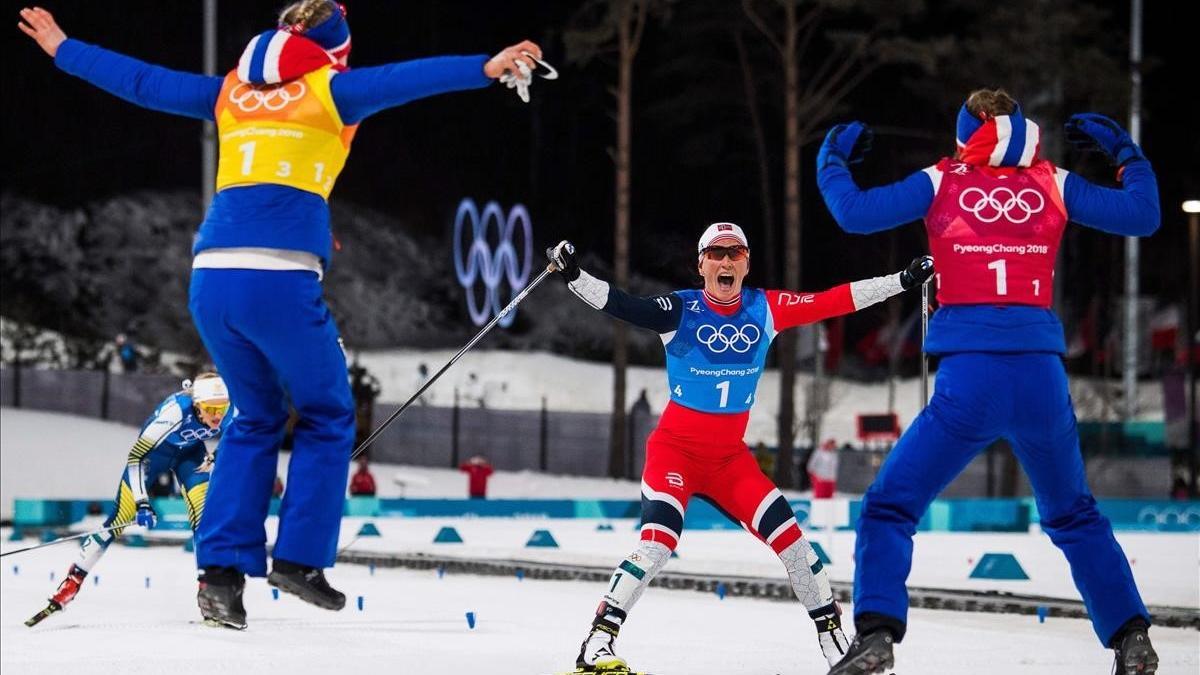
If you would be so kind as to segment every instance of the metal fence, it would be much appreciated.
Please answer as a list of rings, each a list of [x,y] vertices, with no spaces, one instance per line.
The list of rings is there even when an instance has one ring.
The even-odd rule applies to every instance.
[[[559,474],[590,476],[608,476],[610,424],[610,414],[545,410],[519,411],[462,406],[440,407],[418,405],[410,408],[381,434],[371,447],[370,454],[375,462],[429,466],[454,467],[475,454],[485,455],[498,470],[533,470]],[[60,412],[140,425],[164,396],[180,387],[181,381],[173,376],[99,371],[22,368],[0,367],[0,405]],[[632,456],[627,458],[624,474],[629,477],[639,476],[644,463],[645,440],[657,422],[656,415],[632,415],[629,420]],[[395,403],[375,403],[372,415],[377,424],[398,408]]]

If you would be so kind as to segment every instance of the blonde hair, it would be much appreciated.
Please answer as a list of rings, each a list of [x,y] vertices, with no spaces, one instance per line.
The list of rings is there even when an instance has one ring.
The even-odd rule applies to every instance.
[[[299,0],[288,5],[281,11],[278,19],[280,27],[292,27],[304,30],[312,28],[331,16],[334,11],[334,4],[329,0]]]
[[[1004,89],[978,89],[970,93],[966,101],[967,110],[972,114],[981,119],[987,119],[1002,115],[1009,115],[1016,109],[1016,102]]]

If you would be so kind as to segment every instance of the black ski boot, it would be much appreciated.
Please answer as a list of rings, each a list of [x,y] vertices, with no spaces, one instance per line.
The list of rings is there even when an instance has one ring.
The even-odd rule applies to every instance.
[[[1113,639],[1111,645],[1115,652],[1115,660],[1113,670],[1114,675],[1151,675],[1157,672],[1159,660],[1148,636],[1149,625],[1140,617],[1126,623]]]
[[[206,625],[217,627],[225,627],[240,630],[247,628],[246,615],[242,599],[245,582],[242,573],[233,568],[223,567],[207,567],[202,570],[199,577],[198,604]]]
[[[866,675],[885,672],[894,666],[893,646],[894,640],[893,634],[888,630],[883,628],[870,632],[857,634],[851,643],[844,658],[831,668],[828,675]]]
[[[344,608],[346,600],[345,595],[330,586],[325,577],[322,569],[304,566],[276,558],[267,580],[270,585],[295,596],[309,603],[319,607],[336,611]]]

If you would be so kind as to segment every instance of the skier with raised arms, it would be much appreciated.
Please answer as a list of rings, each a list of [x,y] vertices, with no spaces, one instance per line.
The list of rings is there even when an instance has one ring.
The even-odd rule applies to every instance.
[[[920,257],[900,273],[849,283],[818,293],[743,288],[750,261],[749,243],[742,229],[734,223],[713,223],[699,239],[697,269],[705,284],[701,290],[682,290],[650,297],[634,297],[578,268],[573,245],[564,241],[546,252],[574,294],[590,306],[613,317],[658,333],[665,347],[670,400],[648,442],[642,480],[642,521],[639,545],[616,567],[576,660],[577,672],[628,672],[627,662],[615,654],[614,642],[633,607],[649,583],[661,571],[679,542],[690,496],[701,495],[773,549],[783,563],[795,593],[814,622],[821,650],[830,664],[836,662],[849,646],[825,569],[801,531],[789,502],[759,467],[743,438],[771,342],[780,331],[857,311],[922,283],[933,273],[933,259]]]
[[[214,364],[224,373],[239,414],[226,435],[223,457],[212,478],[209,505],[196,537],[197,562],[201,570],[198,603],[207,623],[242,629],[247,623],[241,596],[245,575],[266,576],[266,519],[290,402],[299,415],[268,583],[319,607],[341,610],[346,597],[328,584],[323,569],[334,565],[347,473],[355,436],[354,407],[336,325],[322,297],[321,278],[331,258],[332,240],[328,197],[346,161],[358,124],[374,113],[440,93],[485,87],[497,78],[526,96],[529,77],[542,55],[539,46],[526,40],[492,55],[444,56],[350,70],[347,63],[352,44],[345,6],[328,0],[303,0],[284,7],[276,27],[252,37],[235,68],[220,78],[172,71],[66,37],[49,12],[39,8],[22,9],[20,26],[63,70],[128,101],[155,110],[216,122],[220,147],[215,196],[195,239],[189,310]]]
[[[1102,150],[1119,168],[1120,190],[1098,186],[1039,157],[1040,129],[1005,91],[984,89],[971,93],[957,115],[958,153],[893,184],[860,191],[848,168],[869,148],[870,132],[860,121],[831,129],[818,155],[818,184],[828,208],[844,231],[861,234],[878,232],[923,218],[931,250],[938,260],[937,293],[939,307],[930,322],[925,352],[941,357],[932,400],[898,441],[866,494],[857,527],[854,610],[857,633],[849,654],[829,672],[834,675],[886,672],[894,663],[892,644],[905,636],[908,605],[907,584],[917,523],[938,493],[979,453],[998,438],[1006,438],[1030,479],[1042,528],[1065,555],[1100,642],[1115,651],[1117,675],[1144,675],[1156,672],[1158,661],[1147,634],[1150,618],[1137,590],[1128,561],[1088,488],[1062,355],[1066,352],[1063,328],[1051,307],[1057,249],[1068,220],[1118,235],[1146,236],[1158,229],[1160,214],[1155,174],[1140,148],[1116,122],[1097,114],[1074,115],[1067,123],[1067,140],[1087,148]]]

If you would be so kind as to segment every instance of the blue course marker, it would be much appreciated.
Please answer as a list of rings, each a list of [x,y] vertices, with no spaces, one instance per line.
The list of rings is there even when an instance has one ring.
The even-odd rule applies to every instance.
[[[19,575],[19,565],[13,565],[13,574],[15,575]]]
[[[145,588],[148,589],[151,587],[151,577],[147,576],[146,578],[145,576]]]
[[[439,566],[436,571],[439,579],[443,578],[444,574],[445,574],[445,570],[444,566]]]
[[[271,588],[271,592],[273,600],[278,600],[280,595],[279,590],[278,588]]]
[[[468,611],[465,615],[466,619],[469,629],[473,630],[475,628],[476,620],[475,613],[472,611]]]
[[[725,584],[721,582],[718,582],[715,592],[720,600],[723,600],[726,595],[727,591]]]
[[[1044,623],[1048,615],[1049,609],[1047,606],[1038,606],[1036,610],[1039,622],[1040,623]]]
[[[364,596],[359,595],[361,596],[357,596],[357,606],[359,611],[363,611],[364,605]]]
[[[374,577],[375,571],[375,564],[370,562],[369,567],[369,574]]]
[[[515,573],[518,581],[523,581],[525,575],[525,571],[521,568],[517,568]]]
[[[98,575],[94,575],[96,576],[93,576],[94,585],[97,586],[100,582],[100,576]]]

